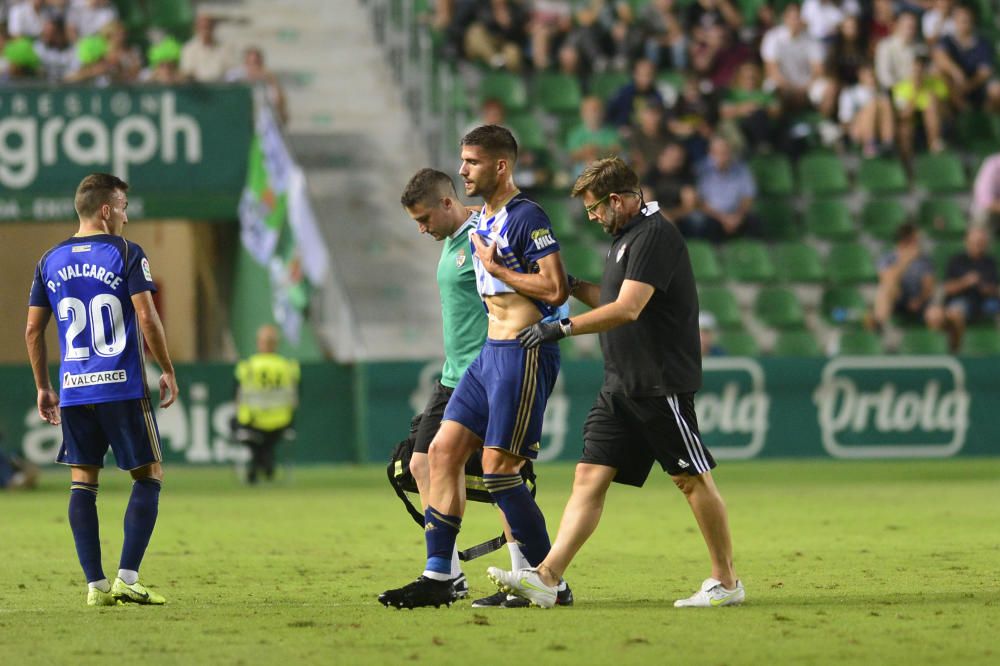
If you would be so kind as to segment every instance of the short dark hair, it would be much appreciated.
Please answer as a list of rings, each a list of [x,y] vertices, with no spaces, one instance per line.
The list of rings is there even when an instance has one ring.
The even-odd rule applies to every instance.
[[[402,206],[408,208],[422,202],[429,203],[433,199],[450,194],[457,198],[457,194],[451,177],[445,173],[431,168],[423,168],[416,173],[407,184],[400,199]]]
[[[618,156],[596,160],[586,167],[575,183],[571,193],[572,197],[579,197],[588,191],[596,198],[601,199],[613,193],[634,192],[639,191],[639,180],[637,174]]]
[[[81,218],[92,218],[104,204],[110,203],[111,196],[117,190],[127,192],[129,187],[127,183],[114,175],[105,173],[92,173],[84,178],[80,183],[76,191],[74,199],[74,206],[77,213]]]
[[[895,243],[897,243],[909,240],[917,234],[919,230],[915,223],[910,222],[906,222],[897,227],[894,236]]]
[[[516,162],[518,151],[517,141],[509,129],[498,125],[484,125],[472,129],[461,140],[461,146],[476,146],[482,148],[492,157],[504,157]]]

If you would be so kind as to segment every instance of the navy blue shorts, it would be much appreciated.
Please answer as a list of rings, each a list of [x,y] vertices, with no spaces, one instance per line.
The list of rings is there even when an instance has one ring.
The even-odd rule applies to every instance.
[[[454,421],[466,427],[482,439],[485,447],[503,449],[522,458],[535,459],[538,453],[544,412],[548,398],[554,386],[560,366],[560,356],[558,344],[550,343],[528,350],[521,348],[516,340],[487,340],[481,352],[464,373],[447,404],[442,420]]]
[[[102,467],[109,445],[114,453],[118,468],[125,470],[134,470],[162,460],[158,430],[152,408],[147,398],[65,407],[61,408],[63,442],[55,462],[70,465]]]

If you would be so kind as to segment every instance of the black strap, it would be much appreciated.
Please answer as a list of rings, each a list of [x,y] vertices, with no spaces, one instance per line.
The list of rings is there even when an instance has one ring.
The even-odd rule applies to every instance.
[[[505,534],[501,532],[499,536],[458,552],[459,560],[464,561],[469,561],[496,551],[503,547],[506,542]],[[425,525],[424,515],[416,509],[405,492],[396,482],[395,476],[391,464],[387,469],[387,474],[390,484],[404,505],[410,515],[422,529]]]

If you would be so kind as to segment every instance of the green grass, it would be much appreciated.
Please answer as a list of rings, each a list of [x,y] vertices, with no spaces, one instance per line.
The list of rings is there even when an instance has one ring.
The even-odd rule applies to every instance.
[[[1000,655],[1000,459],[898,463],[758,462],[724,464],[715,475],[730,507],[738,569],[749,594],[745,606],[713,610],[673,609],[672,600],[690,594],[708,573],[704,546],[685,502],[666,477],[655,474],[644,489],[613,487],[602,524],[567,574],[578,600],[574,608],[476,611],[463,601],[449,609],[387,610],[375,602],[377,592],[412,580],[422,568],[423,540],[376,467],[296,469],[293,482],[255,489],[239,486],[228,469],[169,468],[161,500],[160,519],[142,571],[143,579],[168,597],[166,607],[89,608],[66,517],[68,474],[63,470],[48,472],[38,492],[0,495],[0,664],[94,663],[125,659],[151,664],[368,663],[484,664],[521,662],[535,664],[893,664],[997,664]],[[115,572],[128,486],[125,474],[109,470],[103,479],[99,501],[106,573]],[[554,535],[570,486],[571,466],[542,466],[539,497]],[[492,510],[474,504],[467,513],[462,547],[498,531]],[[509,562],[504,551],[466,565],[474,596],[492,593],[484,568]]]

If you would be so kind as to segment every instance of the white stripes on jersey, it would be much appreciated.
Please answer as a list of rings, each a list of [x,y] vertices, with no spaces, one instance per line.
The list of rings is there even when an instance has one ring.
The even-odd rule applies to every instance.
[[[684,441],[686,449],[697,474],[708,472],[711,469],[705,456],[704,449],[699,437],[693,432],[682,415],[676,394],[666,398],[669,405],[674,415],[681,436]]]

